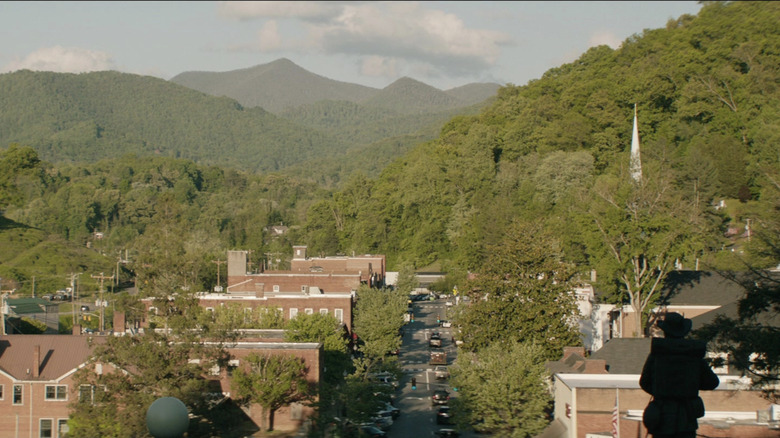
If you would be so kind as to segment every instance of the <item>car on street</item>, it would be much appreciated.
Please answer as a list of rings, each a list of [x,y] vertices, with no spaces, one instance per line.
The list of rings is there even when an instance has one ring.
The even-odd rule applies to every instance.
[[[432,404],[437,405],[444,405],[448,404],[449,398],[449,392],[445,390],[435,390],[432,395]]]
[[[436,432],[436,436],[440,438],[455,438],[459,437],[459,434],[456,430],[452,429],[440,429],[440,430]]]
[[[450,424],[451,420],[451,412],[449,406],[440,406],[437,412],[437,424]]]
[[[434,369],[435,378],[438,379],[448,379],[450,375],[449,371],[447,366],[436,366]]]
[[[440,320],[440,321],[439,325],[444,328],[451,328],[452,326],[452,322],[448,320]]]
[[[442,347],[442,339],[439,333],[437,332],[433,332],[430,337],[429,342],[429,346],[431,347],[438,348]]]
[[[81,305],[80,310],[83,311],[89,311],[90,309],[88,305]]]

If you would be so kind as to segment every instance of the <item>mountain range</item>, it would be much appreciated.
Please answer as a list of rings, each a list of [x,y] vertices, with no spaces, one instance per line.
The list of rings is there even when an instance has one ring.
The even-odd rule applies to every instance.
[[[445,122],[457,114],[474,114],[498,88],[498,84],[472,84],[445,92],[409,78],[402,78],[382,90],[333,80],[308,72],[285,58],[248,69],[222,73],[184,73],[168,81],[153,77],[107,71],[80,74],[20,71],[0,75],[0,145],[20,144],[33,147],[42,159],[52,162],[90,162],[126,154],[166,156],[189,159],[202,164],[231,167],[252,172],[274,172],[288,170],[292,167],[314,168],[306,174],[320,183],[325,175],[331,184],[357,167],[379,170],[419,142],[434,139]]]
[[[494,95],[501,85],[493,83],[474,83],[444,91],[407,77],[401,78],[384,88],[380,89],[329,79],[306,70],[284,57],[273,62],[248,68],[224,72],[185,72],[173,77],[170,81],[211,95],[230,97],[246,107],[261,107],[270,112],[277,113],[322,101],[345,101],[367,106],[392,109],[401,113],[438,111],[474,105]]]

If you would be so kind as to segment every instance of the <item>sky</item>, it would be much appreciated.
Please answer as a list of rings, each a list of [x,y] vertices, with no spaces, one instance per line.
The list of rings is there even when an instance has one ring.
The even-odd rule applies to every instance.
[[[575,60],[590,47],[605,44],[617,49],[629,36],[660,27],[684,14],[697,14],[702,6],[694,1],[597,1],[557,2],[553,1],[359,2],[283,2],[147,2],[143,1],[79,2],[1,1],[0,6],[0,74],[22,69],[76,73],[111,70],[169,79],[185,71],[221,72],[253,67],[285,57],[308,71],[328,78],[382,89],[405,75],[444,90],[474,82],[524,85],[550,69]]]

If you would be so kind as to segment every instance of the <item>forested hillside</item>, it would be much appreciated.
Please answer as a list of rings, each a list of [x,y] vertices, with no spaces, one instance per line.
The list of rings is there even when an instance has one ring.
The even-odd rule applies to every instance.
[[[138,278],[142,284],[158,275],[176,276],[198,290],[215,286],[217,266],[210,261],[224,259],[226,249],[239,248],[288,254],[290,245],[300,242],[295,224],[301,223],[312,200],[325,198],[328,193],[314,185],[279,176],[260,176],[230,169],[200,166],[188,160],[128,155],[91,164],[53,165],[39,160],[33,148],[13,145],[7,149],[0,149],[0,210],[5,214],[0,219],[0,274],[3,290],[16,289],[29,295],[34,279],[40,293],[66,287],[71,273],[110,274],[120,267],[120,279],[126,286]],[[287,235],[278,237],[269,234],[267,226],[281,224],[292,226]],[[85,289],[97,289],[93,279],[84,276],[79,280]]]
[[[206,164],[217,164],[255,172],[275,171],[294,163],[317,157],[340,155],[344,149],[327,136],[288,122],[258,108],[246,109],[228,98],[215,98],[157,78],[112,72],[100,72],[81,74],[20,71],[0,76],[0,145],[15,143],[31,146],[38,151],[42,159],[53,162],[91,162],[128,153],[191,159]]]
[[[255,75],[262,76],[264,88],[278,92],[293,88],[307,97],[301,103],[296,100],[297,93],[283,93],[278,96],[280,107],[290,108],[281,118],[257,107],[247,108],[226,97],[214,97],[157,78],[111,72],[79,74],[21,71],[0,75],[0,145],[21,144],[33,147],[43,160],[51,162],[91,162],[128,153],[189,159],[201,164],[216,165],[254,172],[283,172],[292,166],[307,168],[306,178],[325,184],[336,184],[370,156],[379,170],[410,148],[409,139],[433,139],[447,119],[457,114],[475,114],[479,103],[495,93],[496,84],[473,84],[454,90],[462,99],[409,79],[399,81],[413,87],[393,86],[367,94],[363,87],[331,80],[309,73],[286,59],[262,67],[217,75],[213,83],[237,87],[231,95],[250,95],[247,90]],[[348,100],[311,100],[315,98],[339,97],[346,99],[365,100],[378,95],[390,108],[360,105]],[[384,140],[394,139],[405,147],[386,150]]]
[[[779,110],[780,3],[738,2],[705,4],[698,16],[685,16],[670,21],[665,29],[647,30],[626,40],[617,51],[605,46],[592,48],[576,61],[551,70],[525,86],[502,87],[495,102],[478,115],[454,118],[443,128],[439,139],[423,144],[385,169],[377,180],[356,175],[343,191],[311,208],[307,221],[308,242],[316,252],[358,251],[389,254],[390,265],[405,262],[421,267],[439,261],[447,268],[473,269],[485,259],[484,246],[501,242],[506,225],[519,219],[543,222],[561,237],[569,259],[584,268],[596,264],[595,253],[588,253],[584,228],[593,223],[586,213],[608,188],[627,182],[633,108],[637,104],[643,164],[648,183],[668,181],[681,205],[696,206],[703,236],[688,252],[687,266],[704,259],[715,267],[732,242],[721,239],[728,226],[744,229],[745,219],[769,213],[767,190],[776,190],[778,178]],[[742,199],[732,216],[711,208],[717,201]]]

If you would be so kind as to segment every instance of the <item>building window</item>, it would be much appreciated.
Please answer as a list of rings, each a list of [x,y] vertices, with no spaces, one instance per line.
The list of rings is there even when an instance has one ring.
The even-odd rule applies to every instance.
[[[318,310],[321,315],[327,315],[328,313],[328,309],[326,308],[322,308]]]
[[[58,436],[63,437],[69,432],[68,419],[59,419],[57,423]]]
[[[51,401],[52,400],[63,400],[61,401],[67,400],[67,385],[45,385],[45,400]]]
[[[53,438],[53,419],[40,419],[40,429],[39,438]]]
[[[297,308],[290,308],[290,312],[289,314],[291,319],[295,318],[297,316],[298,310]]]
[[[304,312],[305,312],[305,314],[309,315],[313,315],[313,308],[306,308]]]
[[[13,404],[15,405],[19,405],[23,404],[23,386],[21,385],[14,385],[13,388]]]
[[[237,359],[232,359],[228,361],[227,370],[227,374],[228,376],[232,376],[234,370],[238,368],[241,362]]]
[[[338,321],[343,323],[343,309],[337,308],[338,309],[334,309],[334,316]]]
[[[79,388],[78,398],[79,402],[83,403],[87,403],[94,404],[103,400],[106,390],[106,386],[102,385],[98,388],[96,385],[80,385]],[[97,390],[101,388],[101,392]]]
[[[0,400],[4,400],[4,385],[0,385]]]
[[[299,403],[292,403],[290,406],[290,419],[293,420],[302,420],[303,418],[303,405]]]
[[[280,289],[279,285],[273,285],[273,292],[279,292],[280,290]]]
[[[157,315],[157,308],[155,307],[150,307],[148,313],[155,315]]]

